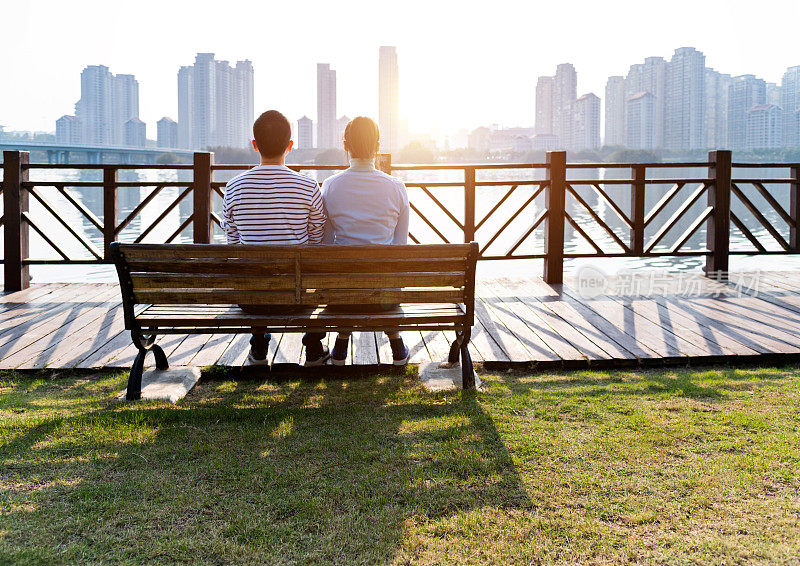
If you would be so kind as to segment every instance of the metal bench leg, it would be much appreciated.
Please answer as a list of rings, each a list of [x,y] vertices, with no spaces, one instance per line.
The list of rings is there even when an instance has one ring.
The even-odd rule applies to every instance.
[[[151,349],[152,349],[156,362],[156,366],[158,370],[165,370],[169,368],[169,364],[166,356],[162,348],[158,345],[154,344]]]
[[[152,350],[155,358],[157,369],[162,370],[168,369],[169,366],[167,358],[163,350],[159,345],[155,344],[156,335],[144,336],[137,331],[131,331],[133,343],[139,351],[133,363],[129,377],[126,394],[126,399],[130,401],[141,399],[142,378],[145,359],[148,351]]]
[[[144,349],[140,349],[135,359],[131,369],[127,386],[126,396],[126,400],[131,401],[141,399],[141,390],[144,361],[147,351]]]
[[[463,390],[475,390],[476,386],[475,382],[474,369],[472,363],[471,356],[468,349],[468,346],[471,334],[469,329],[462,334],[459,341],[460,345],[461,364],[462,380],[462,386]]]
[[[448,363],[453,364],[458,363],[459,359],[459,355],[461,347],[463,332],[458,330],[456,333],[456,339],[452,342],[449,353],[448,358]]]

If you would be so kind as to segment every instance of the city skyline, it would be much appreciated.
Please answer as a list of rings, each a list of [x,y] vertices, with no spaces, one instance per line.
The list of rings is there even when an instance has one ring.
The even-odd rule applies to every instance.
[[[749,74],[733,77],[707,67],[705,54],[692,47],[677,47],[669,61],[654,55],[630,66],[626,76],[607,77],[604,107],[596,93],[577,94],[578,74],[571,62],[558,64],[555,75],[537,78],[535,98],[535,123],[528,142],[513,144],[520,147],[528,143],[532,149],[596,150],[603,146],[621,145],[633,149],[689,150],[718,147],[740,150],[794,147],[800,135],[800,66],[788,67],[778,85]],[[213,53],[197,53],[193,66],[181,66],[177,74],[179,119],[177,123],[164,116],[157,123],[157,147],[177,147],[199,149],[210,147],[249,147],[249,128],[254,117],[253,68],[250,60],[238,61],[235,66],[215,58]],[[75,115],[64,115],[56,121],[56,142],[71,144],[146,146],[146,124],[138,118],[139,83],[133,75],[111,73],[104,65],[89,65],[81,72],[81,97],[75,105]],[[296,147],[325,149],[339,147],[348,118],[345,114],[337,119],[337,72],[327,63],[317,63],[317,138],[313,143],[314,122],[304,115],[294,128],[295,135],[305,138]],[[394,153],[410,140],[437,143],[429,137],[400,135],[397,52],[394,46],[379,47],[379,122],[383,133],[382,148]],[[605,114],[605,136],[601,136],[601,114]]]
[[[607,76],[625,74],[631,62],[645,56],[669,57],[676,46],[692,45],[707,54],[707,66],[733,76],[751,73],[769,82],[778,82],[786,68],[794,65],[793,24],[800,12],[797,3],[766,1],[755,11],[745,2],[676,2],[657,12],[659,24],[670,33],[655,34],[649,25],[657,11],[633,2],[590,3],[577,1],[568,18],[571,41],[554,41],[563,33],[558,27],[536,24],[564,20],[563,8],[501,1],[479,18],[465,18],[465,25],[455,25],[451,6],[411,2],[403,11],[357,3],[336,7],[313,1],[300,6],[281,5],[270,9],[259,3],[238,3],[236,11],[215,10],[213,18],[193,16],[188,2],[160,3],[144,1],[133,10],[112,4],[91,2],[51,3],[44,0],[33,7],[18,3],[9,7],[9,21],[15,22],[0,39],[4,53],[12,54],[3,65],[22,87],[0,92],[0,122],[9,130],[52,130],[53,121],[70,112],[80,89],[73,79],[87,63],[101,63],[117,71],[135,75],[142,86],[140,117],[152,132],[161,116],[177,117],[174,75],[177,65],[190,60],[198,52],[215,52],[220,59],[250,59],[259,72],[255,82],[256,110],[274,106],[294,120],[305,114],[312,118],[315,105],[314,64],[329,61],[337,71],[339,82],[338,114],[378,116],[376,48],[394,44],[402,57],[401,110],[412,131],[470,128],[495,122],[507,126],[534,123],[532,100],[536,79],[566,60],[582,71],[577,90],[602,95]],[[167,41],[130,41],[153,28],[152,14],[182,24],[170,27]],[[302,22],[302,41],[292,26],[272,31],[267,39],[259,32],[258,20],[269,18]],[[352,42],[351,13],[370,13],[371,26],[359,26],[360,37]],[[477,13],[477,5],[466,2],[458,14]],[[424,7],[428,17],[420,19],[416,8]],[[48,68],[48,76],[38,76],[38,68]],[[536,42],[530,43],[530,31],[535,30]],[[558,49],[543,49],[547,45],[559,45]],[[746,10],[748,18],[737,17]]]

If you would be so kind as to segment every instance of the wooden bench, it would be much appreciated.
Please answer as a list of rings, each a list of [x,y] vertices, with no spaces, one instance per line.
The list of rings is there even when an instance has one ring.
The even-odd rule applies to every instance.
[[[131,331],[133,343],[139,351],[130,373],[126,398],[133,400],[141,397],[141,380],[146,352],[153,350],[157,368],[168,368],[167,356],[156,343],[157,335],[209,333],[379,331],[385,328],[404,330],[454,330],[457,337],[450,348],[449,363],[461,361],[464,389],[475,388],[472,364],[467,347],[474,318],[475,271],[478,250],[477,244],[378,246],[284,246],[177,244],[126,244],[113,242],[110,249],[119,276],[126,329]],[[244,313],[238,304],[292,306],[292,312],[265,315]],[[337,305],[401,305],[385,312],[336,311]]]

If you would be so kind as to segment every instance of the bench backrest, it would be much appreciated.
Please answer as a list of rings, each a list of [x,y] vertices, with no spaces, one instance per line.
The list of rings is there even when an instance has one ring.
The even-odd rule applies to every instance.
[[[329,245],[297,246],[177,244],[124,244],[114,242],[110,247],[120,279],[124,302],[131,304],[244,304],[267,305],[323,305],[418,303],[464,303],[471,320],[474,304],[474,283],[478,247],[476,243],[464,244],[382,246],[335,246]]]

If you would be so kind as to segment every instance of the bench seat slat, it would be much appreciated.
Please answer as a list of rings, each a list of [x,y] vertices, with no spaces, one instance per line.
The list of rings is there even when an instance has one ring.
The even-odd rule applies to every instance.
[[[339,259],[361,259],[378,258],[382,259],[405,258],[457,258],[462,260],[469,255],[470,244],[447,244],[445,245],[408,245],[366,246],[349,245],[339,246],[334,245],[310,246],[304,247],[301,251],[301,258],[305,260],[316,259],[328,259],[332,257]]]
[[[270,290],[294,290],[296,279],[294,275],[265,275],[224,274],[220,275],[200,274],[185,274],[163,273],[159,272],[147,273],[136,272],[131,274],[131,278],[136,289],[247,289]]]
[[[333,323],[326,325],[320,324],[315,326],[305,323],[298,325],[267,324],[261,323],[257,326],[249,324],[242,326],[210,326],[206,327],[184,326],[173,327],[167,326],[155,326],[151,327],[141,326],[142,334],[233,334],[250,333],[254,327],[260,331],[274,333],[289,333],[313,331],[326,332],[332,332],[336,331],[343,332],[378,331],[384,330],[385,326],[347,325]],[[406,324],[391,324],[392,328],[400,332],[407,331],[420,331],[425,332],[443,330],[454,330],[454,322],[421,323],[415,322]],[[460,321],[455,325],[466,325],[465,321]]]
[[[464,273],[452,272],[430,273],[378,273],[356,274],[341,272],[337,273],[306,275],[302,275],[302,284],[303,288],[324,289],[373,289],[415,287],[462,287],[464,283]]]
[[[144,327],[212,327],[249,326],[253,327],[270,326],[328,326],[333,325],[375,328],[397,325],[420,324],[449,324],[464,322],[466,316],[463,306],[458,304],[424,305],[406,304],[399,308],[381,312],[338,312],[320,307],[312,307],[296,313],[286,314],[254,314],[246,313],[236,306],[210,306],[206,308],[191,306],[182,307],[159,305],[153,305],[147,308],[136,317],[137,322]]]
[[[236,305],[198,305],[188,304],[186,305],[142,305],[139,312],[147,312],[148,316],[159,315],[167,316],[172,315],[196,314],[211,315],[218,314],[222,315],[229,314],[241,314],[242,310]],[[429,304],[421,303],[419,304],[409,304],[403,305],[404,312],[422,313],[427,312],[435,313],[442,312],[448,313],[452,312],[456,305],[452,304]],[[317,307],[308,307],[303,312],[315,312],[325,310],[324,306]],[[386,313],[390,313],[394,311],[380,311],[377,314]],[[374,311],[369,313],[371,315],[376,313]]]
[[[215,259],[205,258],[193,258],[189,259],[151,260],[144,259],[132,260],[127,263],[132,272],[166,272],[180,274],[238,274],[261,275],[280,275],[294,273],[295,267],[295,260],[271,260],[220,258]]]
[[[135,289],[134,294],[134,302],[141,304],[251,304],[276,305],[295,305],[295,292],[286,290],[259,290],[243,291],[233,290],[229,291],[221,290],[195,289],[187,290],[158,288],[160,289]]]
[[[294,274],[296,266],[294,260],[287,260],[240,258],[176,258],[167,260],[149,259],[131,259],[128,263],[131,272],[144,273],[160,272],[177,274],[242,275],[271,275]],[[467,267],[465,260],[445,257],[436,258],[354,259],[346,260],[316,259],[300,261],[301,272],[311,274],[344,273],[372,273],[447,272],[465,274]]]
[[[321,290],[302,293],[297,302],[294,291],[249,290],[165,289],[142,289],[133,291],[135,302],[141,304],[247,304],[270,305],[292,305],[296,304],[313,306],[320,305],[384,304],[444,302],[451,303],[464,302],[464,291],[456,289],[407,289],[403,290],[393,289],[349,289]]]
[[[146,244],[127,244],[124,248],[125,258],[129,260],[142,259],[158,260],[163,259],[218,258],[237,257],[255,259],[293,259],[298,256],[304,259],[327,259],[333,257],[341,259],[361,259],[374,257],[383,258],[424,258],[439,257],[462,258],[468,256],[470,244],[427,245],[423,246],[414,245],[380,246],[380,250],[373,246],[343,246],[329,245],[295,246],[245,245],[234,245],[212,244],[205,245],[183,244],[161,245],[157,247]]]
[[[463,275],[467,268],[467,263],[463,258],[441,257],[429,257],[431,258],[355,259],[338,259],[334,261],[327,259],[309,259],[301,258],[301,272],[306,273],[396,273],[419,272],[459,272]]]
[[[158,272],[135,272],[130,274],[135,289],[205,289],[256,290],[294,290],[296,279],[294,274],[288,275],[210,274],[181,274]],[[464,282],[464,274],[456,272],[444,272],[442,273],[375,273],[363,274],[337,273],[305,275],[301,278],[303,288],[324,289],[372,289],[414,287],[460,287]]]

